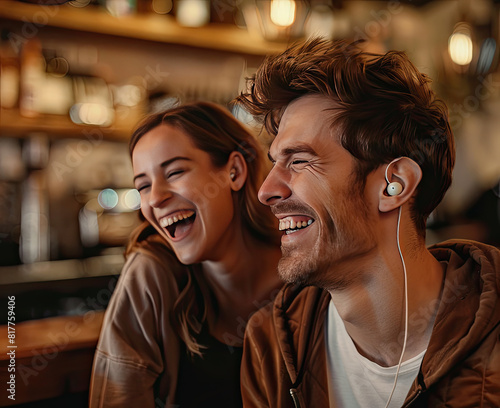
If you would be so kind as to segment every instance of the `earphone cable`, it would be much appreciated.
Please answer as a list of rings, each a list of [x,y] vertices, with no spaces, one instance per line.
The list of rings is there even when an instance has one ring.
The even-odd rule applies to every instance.
[[[407,274],[406,267],[403,255],[401,250],[400,243],[400,231],[401,207],[400,205],[399,209],[397,225],[397,245],[403,268],[404,280],[404,289],[405,311],[405,315],[404,338],[402,350],[397,368],[393,386],[391,393],[387,402],[385,408],[389,408],[388,407],[391,401],[396,388],[399,373],[402,363],[406,347],[408,332],[408,297]]]

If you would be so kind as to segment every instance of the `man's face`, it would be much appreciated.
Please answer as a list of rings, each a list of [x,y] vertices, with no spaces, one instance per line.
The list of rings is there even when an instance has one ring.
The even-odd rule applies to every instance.
[[[355,177],[355,159],[340,144],[336,128],[331,125],[336,101],[320,96],[304,96],[292,102],[283,115],[277,135],[270,148],[269,154],[274,166],[259,191],[259,200],[269,206],[280,221],[280,229],[284,233],[281,240],[282,256],[278,269],[282,279],[289,282],[298,282],[317,285],[329,289],[345,287],[354,277],[360,261],[376,247],[373,217],[369,210],[375,206],[370,204]]]

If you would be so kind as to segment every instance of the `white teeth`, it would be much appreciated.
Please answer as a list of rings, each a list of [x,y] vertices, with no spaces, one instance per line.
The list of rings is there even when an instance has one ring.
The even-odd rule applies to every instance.
[[[280,220],[279,221],[279,229],[280,231],[287,230],[293,230],[291,231],[287,231],[287,233],[292,232],[293,232],[299,229],[304,228],[312,224],[313,220],[311,218],[307,221],[296,221],[292,219],[282,219]]]
[[[190,217],[194,214],[194,211],[190,210],[181,213],[177,213],[175,216],[166,218],[162,218],[159,222],[159,223],[161,227],[165,227],[170,226],[177,222]]]

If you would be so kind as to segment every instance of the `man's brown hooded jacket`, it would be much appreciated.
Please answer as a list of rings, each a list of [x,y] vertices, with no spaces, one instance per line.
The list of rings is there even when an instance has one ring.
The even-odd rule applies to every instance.
[[[493,247],[475,242],[454,240],[430,247],[431,253],[441,262],[447,265],[444,286],[431,338],[418,375],[415,379],[407,396],[404,407],[444,407],[453,408],[464,407],[499,408],[500,402],[500,251]],[[325,316],[330,299],[329,293],[314,287],[302,287],[295,285],[284,286],[273,305],[254,314],[247,327],[241,375],[244,407],[301,408],[329,408],[325,336]],[[417,312],[409,319],[419,319]]]

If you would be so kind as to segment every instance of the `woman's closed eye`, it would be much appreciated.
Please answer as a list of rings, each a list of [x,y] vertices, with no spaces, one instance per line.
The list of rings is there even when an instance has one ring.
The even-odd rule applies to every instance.
[[[175,170],[174,170],[167,172],[166,177],[168,179],[175,178],[175,177],[180,175],[184,173],[184,170],[182,169],[177,169]]]
[[[138,186],[136,186],[136,190],[140,193],[146,189],[150,187],[150,185],[148,184],[142,184]]]

